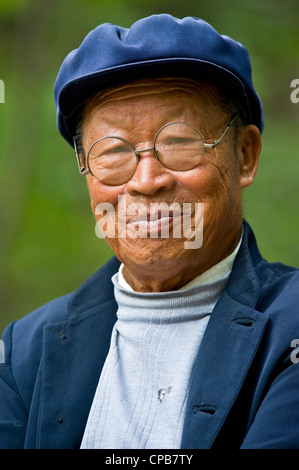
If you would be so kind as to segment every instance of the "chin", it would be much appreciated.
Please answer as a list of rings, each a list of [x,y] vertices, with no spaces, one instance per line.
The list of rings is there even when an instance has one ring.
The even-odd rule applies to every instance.
[[[169,269],[170,267],[178,264],[184,260],[186,263],[190,262],[190,259],[194,259],[194,252],[198,250],[186,249],[184,246],[185,241],[180,239],[135,239],[131,241],[125,240],[119,243],[117,249],[111,245],[110,246],[120,261],[128,265],[136,265],[154,268],[161,268],[164,266]]]

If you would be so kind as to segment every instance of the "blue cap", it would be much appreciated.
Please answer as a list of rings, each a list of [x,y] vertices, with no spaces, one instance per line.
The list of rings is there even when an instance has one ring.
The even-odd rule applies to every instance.
[[[204,20],[192,17],[179,19],[167,14],[159,14],[140,19],[127,29],[108,23],[100,25],[91,31],[85,38],[78,49],[73,50],[64,60],[58,74],[54,89],[55,102],[57,111],[57,124],[59,132],[72,145],[75,132],[73,119],[68,119],[91,96],[103,89],[137,79],[154,77],[171,76],[190,77],[207,80],[220,85],[230,93],[232,98],[243,105],[248,123],[254,124],[263,132],[263,114],[261,102],[253,86],[251,74],[251,66],[248,51],[242,44],[220,34]]]

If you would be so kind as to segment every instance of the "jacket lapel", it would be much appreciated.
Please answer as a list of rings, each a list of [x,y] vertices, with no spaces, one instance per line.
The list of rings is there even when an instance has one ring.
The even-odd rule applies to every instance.
[[[264,332],[267,321],[267,316],[230,298],[225,294],[212,314],[205,333],[194,368],[192,375],[182,442],[182,448],[210,448],[214,441],[239,392],[256,352]]]
[[[111,276],[117,269],[119,263],[113,260],[90,281],[75,294],[69,307],[70,319],[64,322],[47,325],[44,329],[44,342],[40,378],[40,401],[36,441],[34,446],[38,448],[79,448],[87,419],[102,368],[109,350],[111,333],[116,319],[117,306],[114,297]]]
[[[256,310],[255,306],[259,297],[260,285],[254,266],[261,258],[256,246],[254,237],[249,227],[245,222],[245,230],[244,237],[227,286],[212,314],[202,341],[192,374],[182,441],[182,448],[210,448],[219,432],[239,392],[254,358],[264,333],[268,319],[267,315]]]

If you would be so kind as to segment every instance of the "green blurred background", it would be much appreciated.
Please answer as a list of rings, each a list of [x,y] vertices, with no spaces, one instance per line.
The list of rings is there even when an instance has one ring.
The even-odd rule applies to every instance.
[[[128,28],[138,18],[155,13],[170,13],[178,17],[195,16],[204,18],[220,32],[244,43],[250,51],[253,69],[253,80],[263,102],[265,115],[265,129],[263,135],[263,147],[258,175],[253,185],[244,192],[244,215],[254,228],[263,256],[272,262],[277,260],[299,267],[298,231],[299,167],[298,140],[299,105],[291,102],[291,81],[299,77],[299,0],[261,0],[257,1],[239,0],[40,0],[0,0],[0,78],[5,82],[5,103],[0,105],[0,157],[1,161],[0,184],[1,209],[0,226],[0,333],[9,322],[19,318],[48,301],[75,289],[113,255],[105,243],[95,236],[95,225],[84,178],[80,177],[72,150],[56,130],[56,118],[53,97],[53,86],[61,62],[69,51],[77,47],[88,32],[102,22],[112,22]]]

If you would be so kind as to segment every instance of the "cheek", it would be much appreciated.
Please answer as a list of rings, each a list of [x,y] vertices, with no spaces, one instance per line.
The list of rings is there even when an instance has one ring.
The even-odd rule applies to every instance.
[[[194,194],[203,202],[207,202],[216,198],[228,185],[228,178],[215,166],[209,163],[206,163],[197,168],[185,173],[182,172],[180,176],[180,182],[183,187],[187,189]]]
[[[205,227],[209,226],[213,227],[223,219],[228,221],[229,217],[234,217],[240,210],[241,199],[239,195],[240,189],[237,184],[238,180],[237,169],[232,165],[228,165],[226,160],[219,158],[204,162],[201,166],[189,172],[189,175],[181,175],[180,182],[188,191],[194,195],[196,200],[203,203],[203,218]]]
[[[117,206],[118,198],[123,192],[123,187],[115,187],[102,185],[98,180],[88,175],[87,180],[91,203],[91,207],[96,220],[99,224],[97,228],[101,232],[111,249],[117,254],[118,252],[118,238],[114,235],[116,234],[115,225],[115,209]]]
[[[107,186],[102,184],[95,178],[89,175],[87,177],[87,183],[91,201],[91,205],[93,213],[95,214],[97,206],[102,203],[108,203],[116,207],[118,200],[118,196],[122,194],[123,190],[123,186]]]

